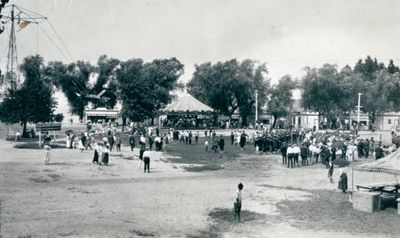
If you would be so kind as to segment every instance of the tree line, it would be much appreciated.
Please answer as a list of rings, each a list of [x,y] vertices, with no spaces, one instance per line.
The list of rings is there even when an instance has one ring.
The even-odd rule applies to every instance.
[[[389,110],[400,111],[400,69],[390,60],[387,66],[369,56],[358,61],[353,68],[347,65],[339,70],[336,65],[326,64],[318,68],[305,67],[305,76],[297,80],[288,75],[283,76],[276,85],[272,85],[268,73],[267,64],[248,59],[241,61],[236,59],[214,63],[208,62],[197,65],[190,81],[185,86],[177,81],[184,72],[184,66],[177,58],[163,59],[156,59],[150,62],[145,62],[141,59],[135,58],[124,61],[106,56],[100,56],[95,65],[84,61],[78,61],[67,64],[60,61],[53,61],[46,64],[41,56],[36,55],[25,58],[19,67],[25,79],[21,87],[15,90],[8,89],[0,106],[0,120],[7,123],[21,123],[25,130],[27,122],[38,123],[62,119],[61,115],[53,115],[57,104],[53,96],[55,91],[64,92],[70,106],[71,113],[78,116],[82,119],[85,108],[89,103],[109,108],[114,107],[119,100],[122,104],[122,117],[136,122],[155,118],[158,114],[173,98],[171,92],[186,86],[189,93],[213,108],[218,113],[231,117],[235,112],[239,113],[242,126],[247,125],[249,117],[255,113],[255,90],[258,95],[258,109],[273,116],[273,126],[277,120],[290,114],[293,106],[292,91],[299,88],[302,93],[301,103],[304,109],[316,112],[331,122],[331,127],[334,128],[340,115],[355,110],[358,93],[362,93],[362,111],[368,114],[372,124],[378,115]],[[102,98],[95,98],[99,93]]]

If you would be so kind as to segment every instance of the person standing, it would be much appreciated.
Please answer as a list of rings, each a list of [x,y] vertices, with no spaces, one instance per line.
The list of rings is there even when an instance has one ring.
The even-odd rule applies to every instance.
[[[116,147],[117,152],[121,152],[121,145],[122,141],[120,135],[117,134],[115,137]]]
[[[92,162],[94,164],[99,164],[99,149],[100,147],[98,143],[96,146],[95,144],[94,154]]]
[[[102,160],[102,164],[106,166],[108,166],[109,160],[110,146],[108,145],[107,144],[103,150],[102,155],[103,153],[102,158],[103,156]]]
[[[287,158],[288,160],[287,165],[288,163],[287,167],[289,168],[291,168],[289,167],[294,168],[293,157],[294,157],[293,144],[291,144],[287,149]]]
[[[299,157],[301,150],[299,146],[296,145],[298,144],[294,144],[293,148],[292,149],[293,154],[294,162],[298,167],[299,164]]]
[[[286,142],[283,142],[281,146],[281,149],[280,149],[282,156],[282,164],[286,164],[287,162],[287,154],[288,146]]]
[[[231,138],[231,145],[233,145],[235,140],[235,136],[233,131],[231,131],[230,140]]]
[[[108,140],[109,148],[110,152],[112,152],[115,141],[114,142],[114,137],[111,131],[109,131],[108,136]]]
[[[48,134],[48,132],[45,132],[44,144],[45,154],[45,165],[49,165],[50,160],[51,156],[50,152],[51,150],[51,146],[50,141],[51,143],[51,138]]]
[[[205,151],[208,152],[209,143],[207,137],[206,138],[204,143],[205,149]]]
[[[246,135],[244,131],[243,131],[241,135],[240,136],[240,145],[242,151],[246,143]]]
[[[154,139],[152,135],[151,134],[148,136],[149,148],[150,152],[152,150],[153,142],[154,144]]]
[[[187,140],[189,140],[189,144],[192,144],[192,138],[193,136],[192,131],[190,131],[188,137],[189,135],[189,139]]]
[[[199,131],[197,131],[195,135],[195,143],[198,144],[199,135]]]
[[[66,148],[69,148],[70,150],[71,146],[71,137],[69,133],[68,132],[66,139]]]
[[[378,160],[384,157],[384,153],[383,149],[381,145],[381,143],[378,143],[377,149],[376,147],[375,150],[375,156],[376,160]]]
[[[133,132],[132,132],[129,137],[129,142],[131,149],[132,152],[135,146],[135,137]]]
[[[332,159],[329,159],[328,166],[328,178],[330,179],[330,183],[334,183],[333,176],[334,169],[334,165]]]
[[[146,169],[149,174],[150,172],[150,155],[148,150],[145,150],[143,154],[144,170],[145,173],[146,171]]]
[[[225,142],[223,137],[221,134],[220,137],[218,145],[221,153],[225,152],[224,151]]]
[[[238,219],[239,223],[241,218],[240,216],[242,205],[242,196],[241,192],[243,188],[243,184],[241,183],[239,183],[238,186],[238,190],[235,197],[234,208],[234,216],[235,220]]]
[[[338,184],[338,189],[342,190],[343,193],[346,193],[346,191],[348,188],[348,180],[347,175],[344,171],[342,167],[340,170],[340,175],[341,173]]]
[[[301,164],[302,166],[306,166],[309,165],[308,160],[308,146],[307,148],[306,143],[303,143],[300,149],[300,156],[302,160]]]

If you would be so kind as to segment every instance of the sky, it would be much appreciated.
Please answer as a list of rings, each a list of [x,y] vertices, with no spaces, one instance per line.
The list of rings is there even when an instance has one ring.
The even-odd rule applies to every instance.
[[[17,34],[19,60],[28,55],[38,53],[43,56],[46,61],[59,60],[66,62],[85,60],[95,63],[98,57],[103,54],[120,59],[139,58],[150,61],[156,58],[166,58],[177,57],[185,66],[185,73],[180,80],[185,83],[191,79],[195,64],[228,60],[234,58],[241,60],[249,58],[267,64],[270,78],[274,84],[283,76],[287,74],[299,79],[304,75],[304,66],[319,67],[326,63],[337,64],[339,68],[347,64],[353,66],[358,59],[370,55],[387,64],[390,58],[400,65],[400,23],[400,1],[390,0],[373,1],[369,0],[335,0],[329,1],[315,0],[165,0],[11,0],[8,5],[13,3],[46,16],[49,20],[37,25],[31,24]],[[0,39],[0,66],[6,63],[7,41],[7,34],[1,34]],[[55,29],[56,33],[52,30],[50,23]]]

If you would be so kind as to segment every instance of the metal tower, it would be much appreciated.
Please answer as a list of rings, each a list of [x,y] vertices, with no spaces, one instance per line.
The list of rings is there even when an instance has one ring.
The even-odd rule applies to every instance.
[[[9,33],[10,35],[9,39],[7,59],[6,72],[1,82],[0,82],[3,90],[10,88],[14,90],[18,88],[20,84],[20,78],[17,49],[16,34],[16,22],[19,26],[19,29],[17,31],[21,30],[29,24],[38,24],[43,21],[48,19],[46,17],[29,10],[13,4],[10,7],[10,12],[8,16],[4,15],[1,17],[5,19],[4,24],[10,23],[10,29]]]

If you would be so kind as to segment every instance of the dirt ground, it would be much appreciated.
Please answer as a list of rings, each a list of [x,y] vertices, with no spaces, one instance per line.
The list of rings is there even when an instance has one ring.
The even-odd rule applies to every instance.
[[[143,173],[143,166],[138,159],[138,150],[130,151],[127,147],[123,147],[123,152],[111,152],[110,166],[98,166],[91,163],[92,151],[83,151],[64,149],[53,149],[50,165],[44,166],[44,150],[13,149],[14,143],[0,141],[0,237],[266,237],[399,237],[399,216],[394,208],[372,214],[354,211],[348,201],[350,194],[343,194],[337,190],[337,183],[331,184],[327,177],[327,170],[320,165],[291,169],[282,166],[278,155],[255,155],[250,145],[243,152],[231,145],[226,145],[226,152],[221,156],[217,153],[203,151],[202,139],[198,145],[180,145],[175,142],[168,147],[166,152],[151,152],[151,173]],[[232,210],[236,187],[239,182],[244,183],[242,222],[234,221]],[[336,182],[339,176],[337,168],[334,174]]]

